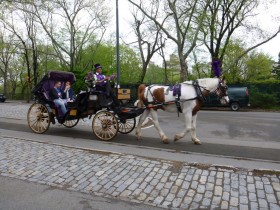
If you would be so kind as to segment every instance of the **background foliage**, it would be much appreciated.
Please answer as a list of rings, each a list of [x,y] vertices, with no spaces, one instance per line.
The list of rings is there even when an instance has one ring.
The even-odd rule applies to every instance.
[[[121,85],[132,86],[140,82],[148,84],[172,84],[180,82],[184,78],[191,80],[212,76],[211,62],[214,57],[222,59],[222,70],[229,84],[241,84],[249,86],[253,105],[259,107],[279,105],[280,56],[278,61],[274,61],[270,56],[261,52],[256,48],[279,32],[269,34],[256,25],[252,25],[246,18],[257,15],[256,10],[262,1],[238,1],[229,0],[223,5],[221,0],[190,1],[186,4],[171,0],[154,1],[140,0],[127,0],[134,10],[129,11],[135,16],[130,28],[134,33],[135,42],[127,44],[125,39],[121,38],[120,53]],[[109,4],[112,0],[78,0],[74,1],[68,0],[6,1],[0,1],[0,92],[6,94],[9,99],[23,99],[29,101],[32,97],[31,90],[40,80],[48,70],[54,70],[71,71],[75,73],[77,80],[73,87],[77,93],[86,89],[83,78],[92,70],[95,63],[100,63],[103,67],[103,72],[107,75],[116,74],[116,50],[114,34],[108,34],[109,20],[113,15]],[[222,9],[238,4],[240,9],[231,8],[231,13],[226,12],[222,15],[233,18],[235,22],[223,24],[236,24],[234,28],[220,28]],[[247,36],[249,32],[259,39],[252,44],[248,41]],[[210,11],[218,11],[212,16]],[[236,34],[235,28],[240,29]],[[171,12],[175,15],[170,17]]]

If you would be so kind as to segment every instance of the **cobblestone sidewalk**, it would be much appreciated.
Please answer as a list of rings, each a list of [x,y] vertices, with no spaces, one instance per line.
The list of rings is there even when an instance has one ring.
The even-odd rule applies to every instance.
[[[161,160],[151,160],[139,157],[128,155],[107,153],[46,144],[0,136],[0,175],[53,186],[60,188],[88,193],[101,196],[110,197],[115,197],[124,200],[152,205],[164,208],[199,209],[280,209],[280,178],[279,174],[269,175],[258,175],[254,172],[230,169],[226,169],[213,167],[199,167],[191,166],[186,163],[159,161]]]

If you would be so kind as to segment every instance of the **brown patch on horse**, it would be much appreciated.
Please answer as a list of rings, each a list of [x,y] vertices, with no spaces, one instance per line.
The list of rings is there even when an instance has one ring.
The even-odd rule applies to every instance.
[[[196,105],[193,109],[192,112],[192,116],[196,115],[199,110],[200,110],[203,105],[203,102],[201,100],[197,99],[196,100]],[[205,90],[203,90],[202,94],[204,97],[208,97],[210,93],[209,91]]]
[[[164,88],[158,88],[154,90],[153,93],[155,100],[154,102],[158,103],[157,102],[163,103],[164,102],[165,102]]]
[[[201,109],[202,105],[203,104],[201,100],[196,99],[196,106],[193,108],[192,112],[192,116],[196,115],[199,110]]]
[[[141,84],[138,88],[138,98],[141,104],[142,107],[147,101],[147,100],[144,95],[146,86],[143,84]]]
[[[158,88],[153,91],[154,101],[155,104],[160,103],[164,103],[165,101],[165,99],[164,88]],[[164,106],[157,106],[153,108],[156,112],[159,108],[160,109],[164,110]]]

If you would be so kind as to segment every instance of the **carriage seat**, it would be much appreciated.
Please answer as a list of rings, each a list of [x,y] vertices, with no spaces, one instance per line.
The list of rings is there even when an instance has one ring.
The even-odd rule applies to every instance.
[[[46,100],[48,101],[52,101],[49,95],[49,91],[47,91],[43,89],[43,94]]]
[[[71,102],[68,102],[67,105],[68,109],[77,109],[82,112],[83,111],[86,109],[88,100],[89,93],[87,92],[81,92],[83,93],[79,93],[76,98],[75,101]]]
[[[51,101],[52,101],[51,97],[50,96],[50,91],[54,86],[55,82],[54,80],[50,80],[46,82],[42,85],[42,91],[44,96],[46,100]],[[62,81],[61,84],[61,89],[64,90],[65,86],[65,82]]]
[[[108,107],[112,105],[113,101],[113,100],[109,94],[108,91],[104,90],[97,90],[95,86],[95,88],[92,88],[90,92],[90,95],[94,95],[98,97],[95,99],[96,98],[92,99],[95,101],[96,99],[98,100],[94,103],[98,103],[99,106],[104,107]],[[89,99],[91,100],[91,96],[88,97],[90,97]]]
[[[59,116],[63,115],[61,111],[60,106],[54,103],[49,94],[50,91],[45,89],[46,88],[42,87],[42,92],[43,94],[47,104],[49,104],[50,108],[55,110],[55,114],[56,112]]]

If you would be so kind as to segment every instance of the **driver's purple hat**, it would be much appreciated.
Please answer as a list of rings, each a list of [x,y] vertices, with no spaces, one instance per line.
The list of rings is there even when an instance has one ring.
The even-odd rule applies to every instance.
[[[102,68],[102,66],[98,63],[94,65],[95,69],[96,70],[100,68]]]

